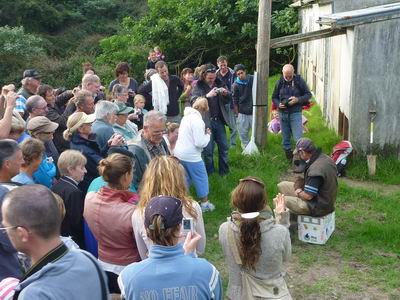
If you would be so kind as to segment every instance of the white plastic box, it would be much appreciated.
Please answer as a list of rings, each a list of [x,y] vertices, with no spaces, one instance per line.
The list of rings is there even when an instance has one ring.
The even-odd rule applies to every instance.
[[[299,240],[309,243],[316,244],[325,244],[328,240],[332,234],[335,228],[335,212],[331,212],[333,213],[327,215],[323,217],[314,217],[302,215],[298,215],[298,234]]]

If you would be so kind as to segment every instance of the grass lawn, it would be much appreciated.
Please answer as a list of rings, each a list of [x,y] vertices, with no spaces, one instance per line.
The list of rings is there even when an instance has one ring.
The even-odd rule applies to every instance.
[[[296,236],[292,237],[293,252],[292,259],[288,267],[287,281],[292,295],[295,299],[400,299],[400,192],[396,191],[389,193],[381,194],[378,190],[362,189],[340,182],[336,209],[336,230],[326,245],[322,246],[301,243]],[[289,169],[280,145],[282,137],[269,134],[266,152],[256,157],[246,157],[241,154],[240,146],[230,150],[229,156],[231,171],[229,175],[223,178],[216,175],[210,176],[210,199],[216,206],[215,212],[204,214],[207,236],[207,244],[205,257],[209,260],[220,270],[225,288],[228,280],[227,269],[217,235],[220,224],[224,222],[231,212],[230,193],[237,184],[239,179],[249,175],[260,177],[266,184],[270,202],[277,192],[276,186],[280,179]],[[318,105],[305,114],[309,120],[309,132],[305,135],[309,137],[326,153],[330,153],[334,144],[341,139],[324,125]],[[388,184],[400,183],[400,162],[393,158],[388,158],[378,162],[378,172],[375,181]],[[348,173],[352,178],[367,179],[363,159],[355,159]],[[270,92],[277,77],[270,78]]]

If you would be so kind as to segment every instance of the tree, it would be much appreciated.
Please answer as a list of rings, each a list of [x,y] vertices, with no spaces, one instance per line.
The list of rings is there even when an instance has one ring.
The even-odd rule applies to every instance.
[[[23,27],[13,27],[5,26],[0,28],[0,61],[2,62],[0,65],[0,81],[3,83],[15,82],[19,79],[21,79],[22,69],[30,65],[32,58],[38,58],[36,57],[43,55],[44,51],[41,38],[25,32]],[[15,75],[20,74],[19,77]]]

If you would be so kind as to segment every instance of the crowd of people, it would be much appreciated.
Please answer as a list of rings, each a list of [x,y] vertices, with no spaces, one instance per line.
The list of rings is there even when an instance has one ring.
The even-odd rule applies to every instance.
[[[228,150],[236,145],[237,133],[243,149],[247,146],[251,129],[253,101],[252,92],[253,78],[241,63],[229,69],[227,56],[217,58],[218,70],[211,62],[193,69],[184,68],[179,77],[170,74],[164,55],[158,47],[149,52],[144,81],[141,85],[131,76],[129,64],[123,61],[116,66],[115,77],[106,91],[91,64],[85,63],[81,84],[72,90],[56,89],[41,82],[41,75],[34,69],[24,70],[20,89],[16,92],[14,83],[4,86],[1,93],[0,146],[0,299],[108,299],[110,294],[120,294],[123,299],[222,299],[222,287],[219,272],[211,263],[199,257],[206,251],[206,241],[203,214],[214,211],[215,206],[209,199],[209,175],[215,172],[213,147],[218,146],[218,174],[225,177],[229,172]],[[279,113],[284,149],[288,159],[292,161],[291,134],[296,142],[295,154],[306,164],[303,181],[279,183],[280,192],[274,199],[274,208],[269,207],[264,183],[257,177],[244,177],[231,194],[231,203],[235,210],[228,221],[222,224],[219,231],[219,238],[229,270],[227,297],[231,299],[291,299],[284,277],[285,265],[291,254],[289,213],[323,216],[334,210],[337,185],[335,164],[308,139],[302,138],[303,128],[300,112],[311,96],[305,83],[290,65],[284,65],[282,77],[277,84],[272,99]],[[195,188],[197,202],[188,192],[191,185]],[[230,133],[228,144],[226,126]]]

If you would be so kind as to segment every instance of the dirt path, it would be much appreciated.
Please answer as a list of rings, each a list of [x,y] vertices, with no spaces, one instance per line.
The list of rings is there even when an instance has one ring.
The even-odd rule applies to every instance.
[[[378,192],[383,195],[389,195],[391,194],[400,192],[400,185],[387,185],[379,183],[368,181],[363,181],[355,180],[347,178],[340,178],[339,181],[344,183],[350,187],[359,188],[371,191]]]

